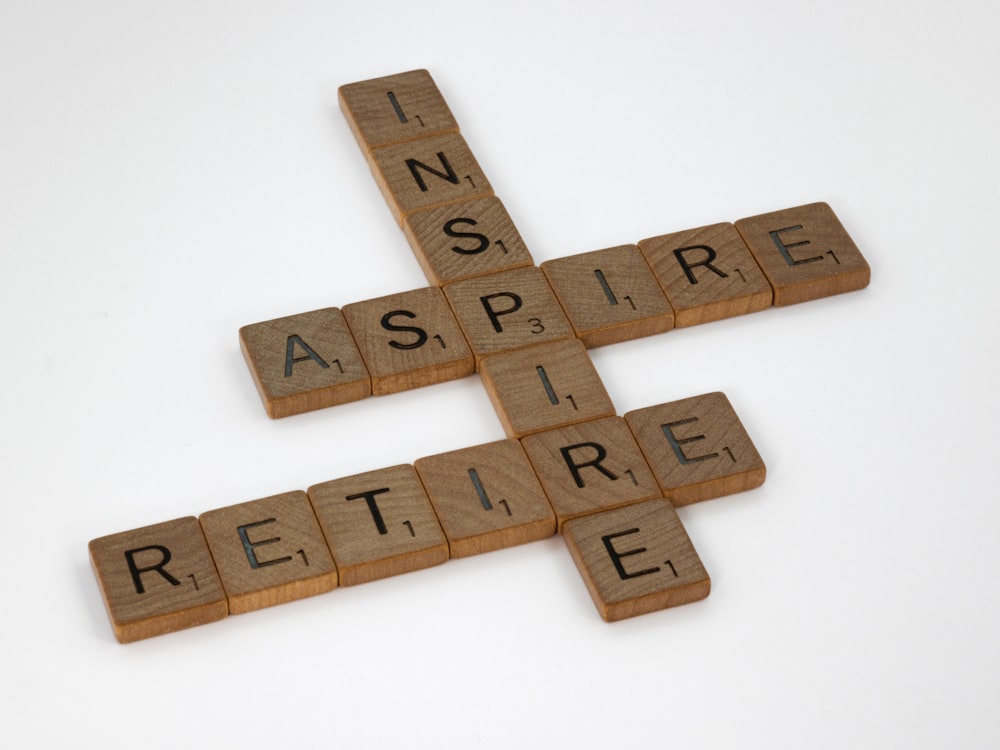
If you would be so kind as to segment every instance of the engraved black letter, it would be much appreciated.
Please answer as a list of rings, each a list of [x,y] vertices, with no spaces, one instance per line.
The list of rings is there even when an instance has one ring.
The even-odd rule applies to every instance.
[[[711,247],[702,245],[693,246],[675,249],[674,254],[684,271],[688,279],[691,284],[697,284],[698,280],[693,273],[692,269],[699,266],[704,266],[722,278],[728,278],[727,274],[723,272],[710,263],[716,258],[716,252]],[[685,260],[684,253],[693,250],[702,250],[706,252],[707,256],[704,260],[694,263],[689,263]]]
[[[247,529],[258,526],[275,522],[276,519],[272,518],[261,521],[239,526],[237,530],[252,570],[292,560],[292,557],[288,556],[262,562],[258,560],[255,552],[254,547],[277,542],[282,538],[276,537],[258,541],[252,541],[248,539]]]
[[[499,321],[499,316],[502,315],[512,313],[521,308],[523,301],[518,295],[511,292],[502,292],[480,297],[480,300],[484,307],[490,319],[494,329],[498,333],[502,332],[503,328]],[[512,306],[502,310],[495,310],[491,303],[492,300],[500,297],[505,297],[512,301]]]
[[[778,236],[782,232],[796,231],[804,229],[801,224],[777,230],[770,231],[769,235],[787,264],[787,265],[792,266],[823,260],[823,255],[797,260],[793,259],[789,252],[791,248],[803,246],[810,244],[808,240],[789,244],[785,244]]]
[[[474,219],[466,218],[454,218],[445,223],[443,227],[443,231],[447,236],[457,238],[473,238],[478,240],[478,247],[467,249],[456,245],[452,246],[451,250],[456,253],[466,255],[472,255],[480,253],[484,251],[489,247],[490,241],[486,236],[476,232],[462,232],[453,230],[454,225],[460,223],[465,223],[475,227],[477,223]]]
[[[388,534],[388,530],[375,500],[375,495],[389,492],[390,488],[386,487],[345,497],[346,500],[350,501],[358,499],[365,499],[374,521],[377,529],[380,535]]]
[[[607,457],[606,449],[597,442],[586,442],[560,448],[562,455],[574,478],[576,485],[580,488],[586,487],[579,470],[584,467],[590,466],[595,468],[611,480],[618,480],[617,476],[601,465],[601,461]],[[593,460],[577,464],[570,455],[573,450],[587,447],[595,449],[597,456]]]
[[[699,435],[682,439],[678,439],[673,433],[672,428],[676,426],[692,423],[698,421],[695,417],[677,421],[661,425],[661,429],[672,448],[675,454],[682,465],[717,458],[719,454],[717,453],[706,454],[701,456],[689,457],[683,451],[681,446],[685,444],[705,439],[705,435]]]
[[[415,326],[401,326],[390,323],[392,317],[399,316],[403,316],[412,319],[418,317],[415,313],[405,310],[397,310],[386,313],[381,319],[381,326],[385,329],[391,331],[409,331],[414,333],[418,337],[415,341],[405,344],[392,340],[388,343],[391,347],[404,350],[416,349],[423,345],[429,339],[425,330]]]
[[[418,167],[430,173],[456,185],[460,183],[460,179],[449,163],[443,152],[438,152],[437,156],[446,171],[442,172],[426,165],[414,159],[406,159],[406,165],[423,193],[429,190],[422,176],[418,171]]]
[[[150,546],[128,550],[124,553],[132,578],[137,593],[142,594],[146,592],[141,579],[141,574],[146,572],[155,571],[174,586],[181,585],[179,581],[166,571],[163,567],[171,560],[171,554],[168,548],[161,545],[150,545]],[[158,563],[142,568],[137,567],[135,560],[135,554],[151,550],[160,551],[161,559]]]
[[[627,572],[622,564],[621,559],[628,556],[642,553],[647,551],[647,548],[643,547],[638,548],[624,552],[619,552],[612,546],[612,539],[640,532],[638,528],[633,528],[628,530],[602,536],[601,539],[621,579],[624,580],[658,572],[660,568],[656,567],[631,573]]]
[[[310,347],[297,335],[292,335],[287,338],[286,349],[285,369],[284,374],[286,378],[292,376],[294,364],[309,359],[314,361],[325,369],[329,367],[328,363],[326,362]],[[294,357],[294,346],[299,345],[306,353],[304,356]]]

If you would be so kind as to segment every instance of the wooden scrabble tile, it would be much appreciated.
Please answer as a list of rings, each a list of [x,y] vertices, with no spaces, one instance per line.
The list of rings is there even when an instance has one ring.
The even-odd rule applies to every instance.
[[[755,488],[764,482],[766,470],[764,463],[726,396],[722,393],[716,392],[632,411],[624,415],[664,494],[675,506],[679,506]]]
[[[508,437],[520,437],[531,433],[615,414],[615,409],[582,343],[576,339],[568,339],[483,358],[480,369],[480,375]]]
[[[187,517],[94,539],[89,544],[91,562],[117,639],[123,644],[219,620],[229,613],[226,597],[197,519]]]
[[[232,614],[243,613],[327,592],[338,586],[337,571],[306,495],[299,490],[204,512],[199,519],[229,601],[229,609]]]
[[[774,290],[774,304],[778,307],[865,288],[870,282],[870,270],[866,261],[830,207],[825,203],[815,203],[738,220],[735,225],[753,254]]]
[[[661,496],[661,491],[624,419],[614,416],[532,434],[520,440],[556,513],[560,527],[569,519]]]
[[[455,318],[440,288],[428,287],[347,305],[342,309],[371,377],[373,394],[383,395],[463,377],[475,372],[475,361]]]
[[[398,223],[402,224],[403,217],[413,212],[434,206],[491,196],[494,191],[464,139],[458,133],[448,133],[414,141],[377,148],[370,153],[369,162],[375,179]]]
[[[610,622],[704,599],[710,592],[710,579],[673,507],[665,500],[657,499],[569,521],[563,528],[564,538],[572,556],[603,619]]]
[[[636,245],[624,245],[552,260],[541,264],[541,268],[569,319],[577,336],[590,348],[664,332],[674,326],[674,314],[646,261]]]
[[[241,348],[268,415],[278,418],[361,399],[371,395],[371,380],[341,311],[336,308],[329,308],[245,326],[239,332]]]
[[[573,329],[540,269],[536,267],[527,267],[497,273],[448,284],[444,288],[445,294],[455,313],[478,362],[485,356],[513,350],[540,343],[574,337]]]
[[[509,269],[533,265],[533,260],[502,202],[495,196],[412,212],[403,219],[403,230],[429,282],[439,286],[449,282]]]
[[[360,146],[366,153],[377,147],[448,132],[458,132],[459,128],[447,104],[427,70],[414,70],[407,72],[345,85],[338,88],[340,106]]]
[[[673,308],[676,327],[684,327],[763,310],[772,304],[772,289],[732,223],[721,223],[642,240],[638,244]]]
[[[449,542],[451,558],[471,556],[533,541],[552,536],[556,530],[555,515],[519,442],[515,440],[505,440],[418,459],[414,465]]]
[[[411,465],[398,465],[327,482],[310,487],[308,493],[339,571],[341,586],[355,585],[444,563],[449,559],[448,543],[416,472]]]

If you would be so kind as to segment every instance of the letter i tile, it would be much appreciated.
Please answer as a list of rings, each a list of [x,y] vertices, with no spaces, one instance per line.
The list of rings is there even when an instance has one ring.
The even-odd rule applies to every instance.
[[[765,465],[729,401],[723,393],[715,392],[633,411],[624,415],[666,498],[678,506],[748,490],[759,486],[764,482],[766,473]]]
[[[563,535],[570,552],[603,619],[610,622],[704,599],[710,592],[710,579],[673,507],[666,500],[657,499],[572,520],[563,525]]]
[[[243,613],[330,591],[337,586],[337,572],[306,494],[300,491],[293,491],[202,513],[199,520],[220,574],[232,614]]]
[[[344,586],[364,583],[445,563],[449,558],[448,543],[421,482],[412,465],[399,465],[330,481],[309,487],[308,494],[340,573],[340,583]]]
[[[557,531],[554,513],[520,444],[515,440],[505,440],[418,459],[415,465],[448,540],[452,558],[475,555],[552,536]]]
[[[197,520],[193,517],[186,517],[91,540],[89,544],[90,557],[109,615],[116,638],[123,644],[219,620],[227,616],[229,611],[225,595],[214,563]]]

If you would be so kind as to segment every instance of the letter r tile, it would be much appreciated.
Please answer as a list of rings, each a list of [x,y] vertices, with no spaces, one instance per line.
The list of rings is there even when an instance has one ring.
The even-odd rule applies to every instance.
[[[556,530],[555,515],[519,442],[515,440],[505,440],[458,450],[418,459],[415,466],[449,541],[451,557],[465,557],[525,543],[552,536]]]
[[[865,288],[870,282],[870,267],[828,204],[815,203],[738,220],[735,225],[774,289],[774,304],[779,307]]]
[[[230,613],[237,614],[292,601],[332,590],[338,585],[337,572],[306,494],[300,491],[293,491],[202,513],[199,519],[228,598]]]
[[[673,507],[666,500],[656,499],[571,520],[563,528],[564,540],[603,619],[610,622],[704,599],[710,593],[710,579]]]
[[[676,327],[684,327],[755,312],[768,308],[772,303],[772,289],[732,223],[721,223],[642,240],[638,245],[653,271],[674,311]]]
[[[340,583],[344,586],[364,583],[441,564],[449,559],[448,543],[413,465],[399,465],[330,481],[309,487],[308,494],[340,572]]]
[[[766,469],[764,463],[726,396],[722,393],[715,392],[632,411],[624,415],[665,496],[675,507],[755,488],[765,481]]]
[[[340,106],[362,150],[366,153],[377,147],[448,132],[457,132],[459,128],[447,104],[428,71],[421,69],[345,85],[338,88]]]
[[[569,425],[615,414],[615,409],[582,343],[576,339],[568,339],[483,358],[480,369],[480,376],[508,437],[519,437],[543,430]]]
[[[219,620],[227,616],[229,611],[224,591],[200,526],[194,517],[187,517],[94,539],[89,544],[90,557],[109,615],[116,638],[123,644]]]
[[[328,308],[245,326],[239,332],[241,348],[268,415],[274,419],[361,399],[371,395],[371,379],[340,309]]]

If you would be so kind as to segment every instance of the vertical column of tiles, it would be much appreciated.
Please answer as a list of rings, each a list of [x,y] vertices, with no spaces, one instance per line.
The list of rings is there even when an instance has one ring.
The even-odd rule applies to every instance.
[[[520,444],[515,440],[506,440],[417,459],[415,466],[447,538],[453,558],[475,555],[548,537],[556,532],[556,523],[554,513]]]
[[[341,586],[355,585],[444,563],[449,559],[448,543],[416,472],[411,465],[400,465],[314,485],[307,491],[339,570]]]
[[[666,498],[678,506],[752,489],[764,483],[766,471],[764,463],[726,396],[716,392],[637,410],[624,415]]]
[[[449,282],[515,268],[532,265],[533,260],[502,202],[495,196],[413,212],[404,218],[403,230],[430,284],[439,286]]]
[[[341,311],[336,308],[329,308],[245,326],[239,332],[241,348],[268,415],[277,418],[365,398],[371,394],[370,377]]]
[[[205,512],[199,519],[227,595],[231,614],[243,613],[330,591],[337,586],[337,572],[305,493],[294,491]]]
[[[440,289],[425,288],[346,305],[343,311],[371,376],[373,394],[382,395],[463,377],[475,371],[474,358],[451,310]]]
[[[675,325],[679,328],[763,310],[772,304],[772,289],[732,223],[721,223],[643,240],[637,243],[652,269],[675,313]]]
[[[532,347],[486,358],[481,363],[480,376],[508,437],[519,437],[543,430],[614,415],[615,409],[582,343],[575,338]]]
[[[571,322],[577,336],[590,348],[664,332],[671,329],[675,323],[673,311],[640,251],[635,245],[624,245],[543,262],[541,268]]]
[[[225,594],[200,526],[194,517],[187,517],[94,539],[88,544],[91,561],[117,640],[127,643],[219,620],[227,616],[229,611]]]
[[[572,327],[541,271],[535,267],[526,267],[470,279],[446,285],[443,290],[479,363],[484,356],[509,351],[541,343],[574,337]]]
[[[774,290],[774,304],[778,307],[865,288],[870,282],[870,267],[828,204],[816,203],[738,220],[735,225],[753,254]]]
[[[458,132],[459,128],[447,104],[428,71],[421,69],[340,86],[338,93],[341,108],[360,146],[366,154],[377,147],[449,132]]]
[[[567,521],[573,518],[661,496],[660,489],[626,423],[622,418],[615,416],[532,434],[521,439],[522,444],[556,513],[560,527]]]
[[[708,596],[711,586],[710,579],[674,509],[666,500],[657,499],[569,521],[563,528],[564,538],[574,560],[603,619],[610,622],[700,600]]]
[[[448,133],[374,149],[370,155],[370,165],[375,179],[397,222],[401,225],[404,215],[433,206],[492,196],[492,187],[462,136],[456,133]]]

